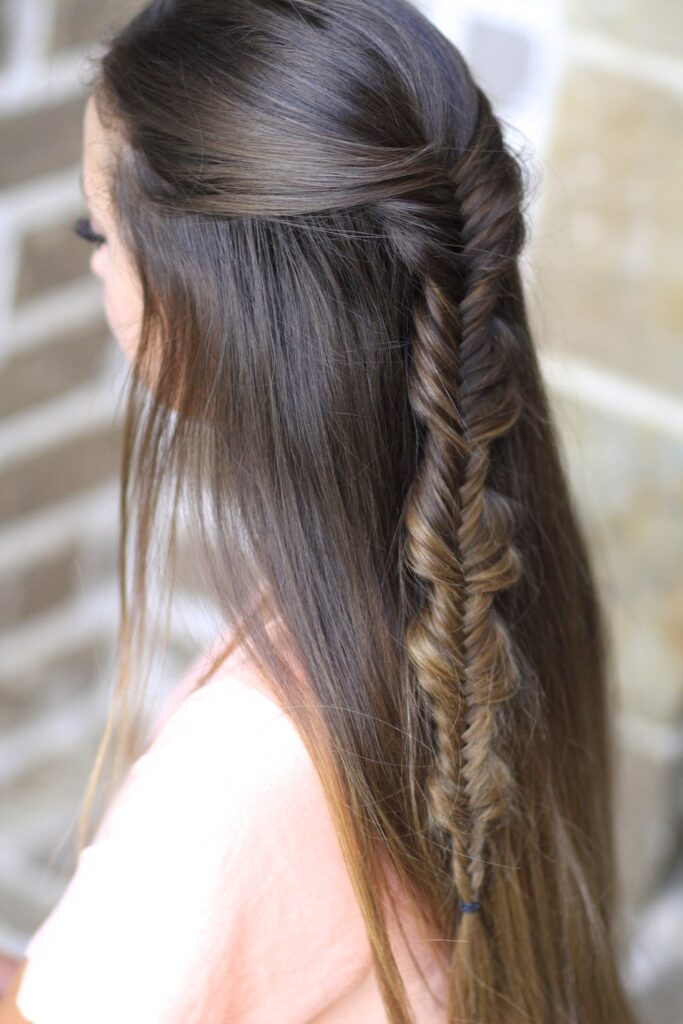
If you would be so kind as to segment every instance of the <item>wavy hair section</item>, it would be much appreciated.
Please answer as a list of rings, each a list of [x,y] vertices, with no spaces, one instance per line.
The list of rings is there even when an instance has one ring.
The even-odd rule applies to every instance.
[[[140,339],[129,377],[121,471],[120,640],[114,701],[85,797],[80,846],[119,707],[117,758],[135,753],[127,701],[145,683],[152,574],[170,598],[176,575],[176,530],[183,514],[202,581],[234,637],[204,676],[205,682],[236,644],[245,644],[299,730],[319,773],[366,926],[388,1022],[416,1021],[389,937],[393,875],[440,937],[435,953],[446,972],[447,1024],[636,1024],[618,969],[606,632],[587,548],[567,482],[526,316],[519,264],[525,240],[523,163],[504,143],[499,123],[459,51],[407,0],[153,0],[112,37],[94,63],[94,98],[113,145],[107,172],[115,221],[138,274],[144,300]]]
[[[422,455],[405,506],[405,564],[409,582],[418,581],[423,600],[406,625],[407,646],[417,681],[426,695],[435,727],[435,758],[427,785],[432,828],[450,850],[452,875],[458,904],[451,968],[451,1005],[466,1007],[470,1020],[508,1020],[513,1009],[527,1020],[533,1006],[550,999],[558,1009],[562,1001],[525,967],[517,972],[496,956],[496,942],[509,941],[499,923],[504,908],[507,923],[517,920],[516,948],[522,964],[541,960],[542,947],[536,949],[517,877],[520,857],[514,834],[525,829],[525,791],[514,757],[515,748],[529,741],[542,716],[540,683],[518,646],[514,626],[500,600],[525,574],[523,545],[516,541],[523,508],[492,476],[492,458],[504,458],[503,447],[522,415],[525,403],[525,338],[506,305],[519,291],[516,262],[525,241],[523,169],[507,148],[486,96],[476,89],[477,120],[468,144],[449,174],[458,221],[451,248],[422,253],[411,269],[425,280],[415,308],[409,390],[412,411],[422,428]],[[506,908],[487,881],[492,871],[507,880]]]

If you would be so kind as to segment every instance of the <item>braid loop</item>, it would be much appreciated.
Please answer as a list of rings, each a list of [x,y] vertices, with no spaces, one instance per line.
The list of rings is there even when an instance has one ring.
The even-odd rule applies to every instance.
[[[409,397],[414,414],[425,429],[421,463],[405,504],[405,566],[420,582],[428,598],[407,625],[407,648],[419,684],[427,696],[435,727],[435,755],[427,787],[431,816],[451,845],[453,874],[462,912],[475,912],[484,886],[487,846],[491,832],[514,810],[515,780],[503,746],[502,715],[521,684],[511,631],[494,604],[496,595],[515,584],[523,569],[514,541],[516,522],[512,501],[488,483],[491,443],[512,428],[521,412],[521,396],[515,372],[515,339],[501,312],[506,276],[524,242],[525,230],[520,211],[522,188],[519,167],[507,151],[485,95],[478,89],[479,115],[473,135],[449,175],[461,245],[456,276],[452,249],[429,261],[415,306]]]

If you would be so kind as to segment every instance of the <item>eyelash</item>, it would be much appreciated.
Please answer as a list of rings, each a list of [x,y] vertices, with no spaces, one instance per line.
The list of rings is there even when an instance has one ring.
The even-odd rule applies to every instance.
[[[85,217],[80,217],[74,222],[73,229],[76,234],[93,244],[98,248],[106,242],[105,237],[93,231],[89,218]]]

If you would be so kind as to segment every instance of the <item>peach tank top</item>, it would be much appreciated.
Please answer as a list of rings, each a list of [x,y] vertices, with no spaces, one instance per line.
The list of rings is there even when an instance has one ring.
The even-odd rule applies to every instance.
[[[29,940],[24,952],[28,961],[16,1000],[21,1014],[33,1024],[268,1024],[387,1024],[364,926],[317,773],[295,725],[274,700],[242,648],[237,648],[201,689],[194,685],[225,639],[221,638],[182,675],[153,724],[144,753],[133,763],[58,902]],[[406,912],[400,916],[414,954],[428,984],[421,979],[398,932],[392,931],[392,944],[418,1024],[445,1024],[445,978],[436,959],[438,936],[426,934],[416,916]]]

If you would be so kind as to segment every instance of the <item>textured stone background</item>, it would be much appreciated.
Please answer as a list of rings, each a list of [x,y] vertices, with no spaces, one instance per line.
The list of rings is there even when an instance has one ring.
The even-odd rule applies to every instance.
[[[673,0],[540,2],[425,0],[420,4],[464,51],[517,148],[522,146],[534,175],[533,232],[523,266],[533,328],[564,444],[567,469],[591,540],[617,656],[619,873],[625,896],[625,975],[649,1024],[672,1024],[683,1019],[683,728],[683,534],[680,527],[683,504],[683,312],[680,180],[683,163],[682,7]],[[131,0],[0,0],[0,527],[0,948],[20,957],[27,938],[60,896],[68,877],[72,827],[108,705],[118,611],[115,556],[120,430],[115,408],[124,360],[103,319],[100,284],[88,274],[88,251],[70,228],[83,211],[78,184],[85,89],[81,77],[84,55],[139,5]],[[172,645],[159,679],[160,697],[211,632],[189,575],[174,610]]]

